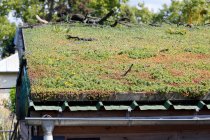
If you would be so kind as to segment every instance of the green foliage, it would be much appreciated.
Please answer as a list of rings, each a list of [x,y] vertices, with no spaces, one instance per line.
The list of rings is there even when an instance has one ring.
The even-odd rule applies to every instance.
[[[157,55],[157,49],[156,51],[151,49],[152,48],[134,48],[123,52],[119,52],[119,54],[128,54],[128,57],[134,59],[141,59],[153,57]]]
[[[198,46],[194,47],[191,47],[187,48],[186,47],[184,51],[193,53],[202,54],[209,54],[210,48],[205,48]]]
[[[10,99],[11,103],[10,110],[13,112],[15,112],[15,108],[16,96],[16,91],[17,90],[13,89],[11,90],[10,91]]]
[[[175,30],[175,26],[162,25],[163,27],[156,28],[148,26],[134,27],[131,28],[121,27],[114,28],[101,26],[102,27],[90,27],[77,24],[73,25],[50,25],[33,29],[28,29],[24,30],[27,48],[26,57],[28,60],[28,71],[32,86],[32,94],[38,98],[41,97],[50,98],[51,96],[55,97],[58,93],[62,93],[62,96],[69,96],[69,93],[87,93],[134,92],[138,92],[179,93],[188,96],[195,96],[210,92],[210,73],[208,65],[210,60],[210,52],[208,47],[210,34],[206,31],[209,27],[203,27],[193,30],[183,27],[176,28],[175,34],[166,32],[166,29],[170,29]],[[84,38],[94,38],[97,40],[89,41],[67,40],[65,36],[67,34]],[[122,76],[128,69],[131,64],[134,64],[131,70],[126,76]],[[187,31],[186,35],[177,35],[176,31]],[[186,50],[192,50],[191,52]]]
[[[11,12],[11,10],[15,11],[15,16],[21,18],[23,21],[24,22],[31,24],[37,23],[37,19],[36,21],[35,15],[38,15],[42,17],[45,16],[46,13],[44,13],[44,3],[37,0],[36,1],[20,0],[6,0],[8,1],[4,3],[4,4],[8,6],[8,10],[10,10]]]
[[[162,8],[162,10],[161,8],[159,12],[155,14],[152,20],[152,22],[156,23],[157,22],[163,23],[162,22],[164,21],[168,14],[168,7],[165,3]]]
[[[155,16],[154,21],[168,21],[172,23],[178,24],[179,23],[184,23],[188,24],[201,25],[205,23],[208,23],[210,18],[210,5],[208,1],[206,0],[186,0],[180,1],[172,0],[171,6],[163,5],[163,7],[157,15]]]
[[[135,14],[136,17],[140,17],[142,19],[140,21],[144,23],[150,23],[154,17],[154,13],[150,11],[147,7],[146,8],[144,3],[140,3],[138,4],[139,8],[134,8]]]
[[[33,24],[38,22],[35,17],[37,15],[49,21],[66,20],[70,15],[68,14],[79,13],[83,14],[85,15],[89,13],[96,16],[103,16],[109,12],[112,9],[116,7],[120,8],[120,2],[117,0],[108,1],[106,0],[69,0],[61,0],[57,1],[51,0],[45,0],[47,1],[39,0],[32,1],[24,0],[3,0],[2,5],[4,6],[0,6],[0,11],[2,8],[2,12],[0,14],[4,15],[8,14],[11,10],[14,10],[16,15],[14,16],[22,18],[24,22],[28,23]],[[128,0],[124,0],[125,3]]]
[[[208,1],[204,0],[185,0],[183,1],[184,5],[182,9],[183,16],[185,21],[186,22],[190,24],[193,24],[191,23],[198,25],[196,24],[201,24],[205,22],[204,19],[205,16],[209,16],[208,17],[210,16],[206,14],[208,14],[210,9],[210,5],[209,5]]]
[[[103,16],[108,13],[111,9],[116,8],[120,8],[120,4],[121,5],[119,0],[90,0],[90,7],[95,10],[94,11],[93,13],[97,16]],[[128,1],[129,0],[123,0],[124,3]]]
[[[111,55],[108,51],[102,51],[92,50],[88,50],[88,51],[84,53],[84,59],[100,60],[108,59]]]
[[[132,22],[136,22],[135,9],[137,8],[133,8],[129,6],[126,4],[122,4],[120,8],[120,15],[119,13],[120,17],[124,17],[129,18]]]
[[[171,5],[169,7],[167,13],[168,11],[168,15],[167,19],[172,23],[176,23],[174,24],[181,22],[183,20],[181,16],[183,15],[181,15],[182,11],[181,13],[183,5],[184,4],[180,1],[172,1]]]
[[[10,56],[9,55],[13,53],[14,53],[15,50],[13,42],[15,31],[15,25],[9,23],[9,22],[5,16],[0,16],[0,49],[1,47],[3,51],[2,54],[3,52],[2,57]]]
[[[137,7],[130,7],[129,5],[125,4],[121,4],[120,9],[120,16],[122,17],[126,17],[130,19],[132,21],[130,22],[137,23],[150,23],[152,21],[154,14],[154,13],[150,11],[147,7],[145,7],[144,3],[139,3],[139,6]]]
[[[158,14],[153,13],[146,7],[145,7],[144,3],[139,3],[138,7],[130,7],[125,3],[129,1],[127,0],[120,1],[118,0],[60,0],[56,1],[52,0],[44,0],[46,1],[40,0],[33,1],[23,0],[2,0],[0,7],[0,16],[4,16],[8,14],[12,9],[15,13],[15,16],[22,18],[24,22],[32,24],[38,22],[35,17],[36,14],[43,18],[49,21],[67,21],[72,14],[79,13],[84,14],[82,15],[90,14],[93,16],[101,17],[108,13],[112,8],[120,9],[120,16],[130,18],[131,21],[135,23],[141,21],[142,23],[159,22],[168,22],[177,24],[180,23],[185,23],[198,25],[210,22],[210,5],[207,0],[184,0],[182,1],[172,0],[170,6],[164,5]]]
[[[56,9],[59,13],[60,14],[64,14],[64,15],[69,12],[70,14],[70,12],[73,13],[77,13],[84,14],[84,15],[91,12],[91,9],[89,8],[89,4],[91,0],[61,0],[58,4],[57,8]],[[66,2],[68,5],[68,7],[66,7]],[[69,7],[71,8],[68,8]]]
[[[166,32],[170,34],[184,35],[188,32],[186,31],[188,30],[184,29],[170,28],[166,31]]]

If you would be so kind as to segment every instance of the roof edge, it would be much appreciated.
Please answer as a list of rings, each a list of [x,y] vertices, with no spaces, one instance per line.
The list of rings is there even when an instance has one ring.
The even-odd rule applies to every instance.
[[[181,94],[175,93],[161,94],[163,93],[114,93],[104,94],[96,93],[98,94],[82,93],[69,93],[51,94],[42,94],[36,93],[38,94],[32,94],[32,101],[38,102],[49,101],[134,101],[132,100],[139,101],[160,101],[169,100],[173,101],[180,100],[209,100],[210,102],[210,93],[204,95],[190,96],[185,96]]]

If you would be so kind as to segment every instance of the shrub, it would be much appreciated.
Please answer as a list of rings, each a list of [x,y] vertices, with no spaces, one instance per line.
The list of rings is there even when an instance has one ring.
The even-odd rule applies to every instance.
[[[16,91],[17,90],[14,89],[10,90],[10,102],[11,100],[10,110],[13,112],[15,112],[15,95]]]
[[[166,32],[170,34],[183,35],[184,35],[188,32],[187,31],[186,29],[177,29],[169,28]]]

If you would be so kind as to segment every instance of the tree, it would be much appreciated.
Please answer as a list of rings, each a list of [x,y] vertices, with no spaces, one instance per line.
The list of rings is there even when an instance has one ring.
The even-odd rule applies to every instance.
[[[69,7],[71,7],[71,13],[80,13],[84,15],[85,15],[91,12],[91,9],[90,4],[91,0],[71,0],[71,3],[69,0]]]
[[[208,15],[208,14],[210,10],[210,8],[209,3],[205,0],[184,0],[183,3],[184,4],[183,7],[182,11],[185,22],[191,24],[201,24],[205,23],[205,17],[210,15]]]
[[[172,23],[178,24],[179,22],[189,24],[196,24],[194,25],[204,24],[205,22],[209,22],[210,18],[210,5],[208,1],[206,0],[185,0],[181,1],[177,0],[171,0],[171,6],[163,5],[163,7],[157,15],[155,16],[154,21],[168,21]]]
[[[96,16],[102,16],[109,12],[111,9],[116,8],[120,8],[121,4],[125,3],[129,0],[121,0],[123,1],[117,0],[90,0],[90,8],[94,9],[93,14]]]
[[[125,17],[129,19],[133,22],[136,22],[136,18],[135,11],[136,10],[135,7],[131,7],[126,4],[122,4],[120,8],[120,12],[119,16],[121,17]]]
[[[141,18],[141,22],[146,23],[150,23],[153,18],[154,14],[146,7],[144,3],[139,3],[138,6],[139,7],[134,9],[135,11],[135,15],[136,17],[140,17]]]
[[[183,3],[180,1],[172,0],[171,3],[171,4],[168,9],[168,11],[167,20],[172,23],[176,24],[183,21],[182,14]]]
[[[48,14],[49,18],[51,15],[50,11],[49,13],[49,8],[47,7],[47,3],[49,7],[49,2],[45,2],[45,0],[12,0],[6,0],[8,1],[3,4],[7,5],[8,9],[10,9],[10,11],[14,11],[15,15],[15,17],[21,18],[22,19],[24,23],[34,24],[37,23],[36,17],[34,16],[39,15],[41,17],[46,18]]]
[[[99,16],[100,17],[107,13],[112,9],[115,7],[119,8],[121,4],[119,0],[32,0],[3,0],[4,4],[3,5],[9,9],[15,11],[16,15],[16,17],[18,17],[22,18],[25,23],[29,23],[33,24],[37,22],[35,16],[38,15],[42,18],[43,18],[49,21],[54,21],[62,19],[64,19],[70,15],[68,14],[75,14],[79,13],[85,15],[89,13],[91,13],[95,16]],[[121,2],[126,2],[129,0],[124,0]]]
[[[162,8],[163,9],[160,9],[159,13],[156,13],[153,18],[152,21],[153,19],[153,23],[157,23],[158,22],[162,23],[164,20],[165,22],[165,20],[167,17],[169,13],[169,9],[168,11],[169,8],[165,3]]]
[[[2,57],[4,57],[9,55],[13,53],[14,53],[15,50],[13,42],[15,31],[15,25],[10,23],[9,22],[7,18],[5,17],[7,16],[0,16],[0,47],[2,51]]]

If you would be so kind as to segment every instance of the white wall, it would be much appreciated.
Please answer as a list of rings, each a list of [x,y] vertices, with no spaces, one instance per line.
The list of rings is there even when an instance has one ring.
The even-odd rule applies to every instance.
[[[15,87],[16,85],[17,73],[0,73],[0,88],[5,88]],[[5,98],[8,99],[9,95],[9,91],[11,90],[7,89],[3,90],[0,89],[0,100],[5,99]]]

